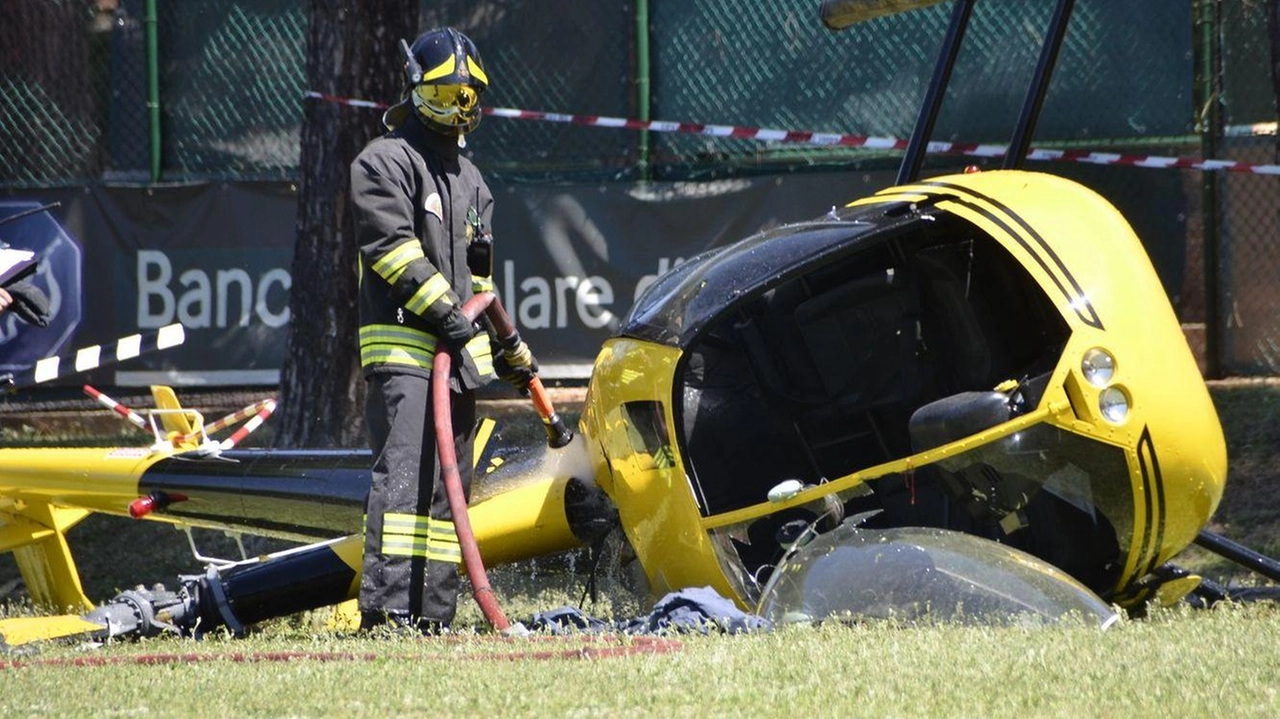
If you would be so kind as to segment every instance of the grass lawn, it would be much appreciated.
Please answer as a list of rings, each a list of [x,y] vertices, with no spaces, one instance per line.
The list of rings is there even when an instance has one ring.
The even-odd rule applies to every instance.
[[[505,641],[475,636],[425,640],[349,638],[282,625],[244,640],[215,638],[201,642],[159,640],[118,645],[90,652],[62,646],[25,661],[43,663],[0,669],[0,715],[9,716],[781,716],[967,717],[1194,716],[1273,717],[1280,711],[1275,653],[1280,643],[1280,610],[1255,605],[1207,611],[1170,610],[1139,621],[1124,621],[1105,632],[1085,627],[1029,628],[897,627],[885,624],[794,628],[759,635],[679,637],[677,645],[649,645],[546,638]],[[313,656],[285,661],[236,661],[233,655],[302,652]],[[109,658],[110,667],[54,664],[85,657]],[[609,657],[588,655],[606,646],[635,653]]]

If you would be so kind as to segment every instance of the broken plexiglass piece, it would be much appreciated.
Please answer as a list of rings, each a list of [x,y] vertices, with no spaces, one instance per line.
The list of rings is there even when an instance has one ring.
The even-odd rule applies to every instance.
[[[777,625],[838,620],[890,619],[911,622],[951,622],[974,625],[1047,624],[1069,621],[1095,624],[1105,629],[1119,618],[1113,609],[1089,589],[1052,565],[1011,547],[963,533],[933,528],[907,527],[881,530],[858,528],[852,520],[800,547],[784,560],[765,588],[757,612]]]

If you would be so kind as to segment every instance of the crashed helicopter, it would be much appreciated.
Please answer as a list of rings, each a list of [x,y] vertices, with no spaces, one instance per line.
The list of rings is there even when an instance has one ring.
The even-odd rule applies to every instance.
[[[1019,169],[1070,12],[1071,0],[1059,0],[1020,123],[1002,169],[919,179],[921,160],[974,0],[956,0],[941,55],[895,185],[808,222],[782,226],[691,258],[661,277],[640,298],[596,359],[576,433],[543,401],[549,444],[538,456],[477,476],[467,516],[484,565],[507,563],[587,546],[616,528],[633,550],[653,594],[702,585],[781,622],[843,616],[983,606],[1050,616],[1075,611],[1109,622],[1111,604],[1136,607],[1154,596],[1175,601],[1200,581],[1165,564],[1205,533],[1221,497],[1227,468],[1224,438],[1205,384],[1142,244],[1119,212],[1095,191],[1060,177]],[[64,632],[115,636],[244,628],[258,621],[349,600],[359,591],[361,517],[371,457],[365,451],[237,449],[209,439],[202,416],[178,407],[167,388],[157,388],[156,442],[148,448],[0,449],[0,550],[13,551],[35,601],[78,613],[62,618]],[[95,609],[83,593],[64,533],[90,511],[274,536],[313,543],[244,562],[210,566],[173,589],[131,590]],[[939,1],[848,0],[822,3],[822,18],[831,27]],[[12,646],[28,636],[20,625],[3,619],[0,634]],[[1252,567],[1275,572],[1268,559],[1244,552]]]

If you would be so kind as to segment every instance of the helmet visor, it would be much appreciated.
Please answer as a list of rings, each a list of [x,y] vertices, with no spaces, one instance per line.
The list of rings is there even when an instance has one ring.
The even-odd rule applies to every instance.
[[[472,122],[479,114],[478,94],[474,88],[464,85],[450,85],[420,84],[413,89],[414,103],[421,112],[425,112],[433,120],[444,125],[465,126]]]

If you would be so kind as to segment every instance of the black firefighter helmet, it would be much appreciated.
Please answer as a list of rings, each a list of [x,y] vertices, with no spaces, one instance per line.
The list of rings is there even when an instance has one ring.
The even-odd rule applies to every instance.
[[[383,122],[392,128],[400,124],[410,108],[431,130],[448,135],[462,135],[475,129],[481,118],[479,95],[489,86],[488,77],[475,44],[465,35],[450,26],[425,32],[410,45],[401,40],[402,49],[406,57],[405,69],[406,79],[405,95],[401,103],[389,110]]]

